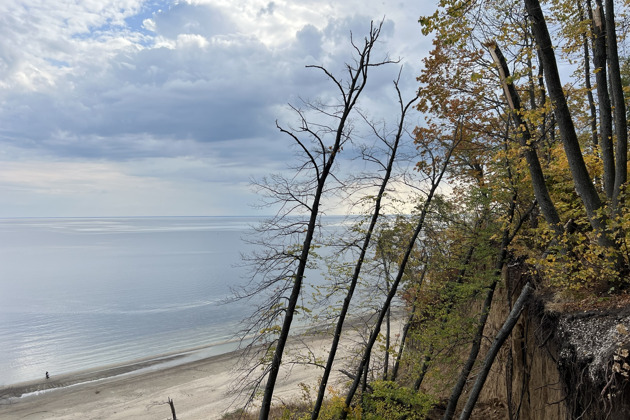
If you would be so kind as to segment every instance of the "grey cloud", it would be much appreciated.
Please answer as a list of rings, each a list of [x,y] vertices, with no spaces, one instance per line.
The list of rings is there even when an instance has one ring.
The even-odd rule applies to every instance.
[[[267,4],[267,6],[262,8],[258,11],[257,16],[260,17],[264,15],[273,15],[276,6],[274,2],[272,1]]]
[[[315,26],[308,24],[296,33],[296,50],[306,56],[310,56],[311,59],[319,59],[323,51],[322,48],[322,34]]]
[[[309,64],[330,66],[333,72],[343,71],[343,63],[350,58],[349,31],[362,39],[369,28],[369,19],[361,16],[334,20],[322,31],[308,24],[297,32],[293,44],[285,50],[271,50],[253,37],[229,33],[229,22],[211,7],[181,3],[155,16],[158,34],[175,39],[181,33],[200,34],[208,39],[207,45],[181,45],[176,48],[149,48],[126,51],[110,59],[108,67],[87,70],[88,74],[70,73],[52,92],[9,95],[0,107],[0,136],[17,146],[31,149],[40,148],[51,154],[118,160],[158,157],[216,154],[250,164],[269,154],[269,159],[280,160],[288,158],[287,140],[278,133],[274,123],[277,117],[282,123],[293,116],[286,112],[286,102],[298,103],[297,94],[307,100],[336,95],[336,89],[319,70],[304,68]],[[390,86],[392,72],[378,84]],[[230,142],[240,146],[229,147]]]
[[[131,154],[141,153],[162,155],[163,149],[135,148],[133,138],[145,132],[156,138],[189,139],[201,142],[211,142],[268,135],[275,131],[273,115],[268,107],[286,100],[286,80],[293,80],[285,74],[291,71],[292,66],[277,66],[272,53],[261,44],[238,39],[241,45],[210,46],[205,50],[199,48],[183,51],[164,48],[141,51],[134,56],[125,56],[125,65],[116,65],[102,75],[73,80],[74,89],[69,92],[59,91],[49,95],[38,93],[13,96],[10,101],[12,110],[5,108],[0,114],[3,136],[7,137],[27,128],[16,141],[23,143],[25,137],[45,148],[53,148],[56,152],[84,155],[90,151],[112,158],[123,155],[125,146]],[[59,132],[71,132],[75,134],[76,146],[71,145],[72,138],[65,138],[64,148],[49,139]],[[117,153],[113,155],[108,138],[131,137],[129,144],[115,141]],[[103,139],[86,144],[80,137]]]

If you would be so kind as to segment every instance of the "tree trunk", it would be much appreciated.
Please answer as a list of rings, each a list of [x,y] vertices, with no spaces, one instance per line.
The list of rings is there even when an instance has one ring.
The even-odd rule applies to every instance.
[[[415,315],[417,295],[414,298],[414,302],[411,309],[411,312],[403,328],[401,336],[399,348],[395,362],[392,371],[391,378],[392,382],[396,380],[399,368],[403,353],[405,349],[406,340],[408,335],[409,330],[413,322]],[[418,289],[423,283],[427,271],[427,267],[425,263],[422,271],[420,279]]]
[[[590,123],[591,129],[592,142],[594,146],[598,146],[599,143],[598,136],[597,112],[592,90],[590,63],[589,43],[587,35],[583,33],[583,44],[584,66],[584,76],[585,86],[587,90],[587,97],[591,119]],[[585,18],[581,0],[576,1],[579,14],[579,18],[582,22]],[[589,11],[589,16],[592,16],[591,5],[590,0],[587,0],[587,7]]]
[[[359,277],[364,259],[370,244],[371,238],[377,221],[380,215],[381,206],[381,202],[386,190],[393,168],[401,138],[404,132],[404,123],[407,112],[413,103],[417,100],[417,96],[406,104],[403,104],[400,92],[396,82],[396,89],[398,93],[399,103],[401,107],[401,115],[396,136],[390,150],[390,155],[376,200],[374,209],[368,230],[364,239],[359,257],[355,266],[352,278],[337,321],[333,338],[326,365],[320,383],[317,398],[311,416],[312,420],[317,420],[324,398],[328,381],[336,355],[344,324]],[[361,376],[360,372],[357,377]]]
[[[414,383],[414,390],[418,391],[423,381],[432,358],[433,349],[433,345],[430,345],[424,356],[418,377]],[[465,276],[476,247],[476,243],[474,241],[473,244],[469,247],[456,279],[455,283],[460,284],[465,280]],[[455,301],[451,299],[447,306],[441,319],[441,328],[443,328],[446,323],[454,305]],[[473,231],[477,231],[480,228],[488,213],[486,208],[482,216],[478,220]]]
[[[605,0],[605,9],[608,59],[611,83],[611,94],[614,99],[614,109],[616,144],[616,160],[615,181],[613,193],[613,206],[616,210],[617,203],[620,192],[627,179],[627,149],[628,133],[626,108],[620,72],[620,68],[617,41],[615,22],[614,4],[613,0]]]
[[[516,324],[524,307],[528,300],[533,290],[528,282],[524,287],[512,310],[496,337],[490,348],[471,391],[468,399],[459,419],[462,420],[467,420],[469,419],[475,404],[482,389],[491,367],[498,352],[505,341],[508,337],[511,331]]]
[[[506,97],[510,106],[516,127],[522,132],[519,138],[528,166],[535,196],[545,219],[549,225],[558,236],[562,235],[563,231],[561,226],[560,219],[554,204],[549,194],[545,181],[543,172],[533,142],[531,135],[526,123],[521,116],[521,107],[520,98],[514,86],[511,82],[509,70],[505,59],[497,44],[493,42],[488,44],[492,56],[498,68],[502,84],[504,88]]]
[[[285,316],[280,334],[277,342],[268,376],[260,412],[259,416],[260,420],[266,420],[269,415],[271,407],[271,403],[275,385],[281,363],[284,350],[288,337],[300,293],[306,267],[319,213],[319,206],[326,179],[328,175],[334,159],[334,155],[339,149],[341,142],[336,142],[328,162],[331,165],[326,165],[319,180],[316,195],[311,207],[312,208],[309,222],[299,261],[298,269],[296,273],[293,285],[286,309]]]
[[[514,366],[513,354],[513,344],[511,340],[508,343],[506,363],[506,391],[508,415],[509,420],[513,420],[515,417],[515,413],[513,399]],[[506,283],[506,294],[508,309],[511,311],[513,307],[512,297],[514,292],[513,287],[513,281],[508,277]],[[516,418],[518,419],[518,414],[516,414]]]
[[[560,133],[576,190],[584,205],[591,225],[599,235],[599,241],[601,245],[614,249],[615,243],[607,234],[606,229],[605,217],[601,216],[598,212],[602,206],[600,198],[592,182],[584,161],[575,129],[563,90],[551,40],[542,10],[538,0],[524,0],[528,14],[532,23],[532,30],[541,54],[542,60],[545,70],[545,79],[548,93],[554,108],[555,119]]]
[[[409,242],[399,268],[397,275],[392,284],[390,292],[386,298],[374,328],[366,346],[362,359],[357,369],[356,377],[348,391],[345,402],[345,407],[350,407],[350,405],[359,385],[360,378],[370,358],[372,349],[379,335],[381,326],[387,310],[390,306],[391,302],[395,295],[414,247],[417,239],[423,228],[425,219],[430,205],[434,195],[446,171],[452,154],[457,143],[457,135],[455,135],[452,145],[443,158],[439,173],[433,175],[431,188],[424,203],[417,225]],[[348,411],[344,410],[341,415],[342,420],[347,418]]]
[[[391,325],[391,308],[387,311],[386,318],[386,339],[385,346],[384,363],[383,380],[388,380],[389,356],[390,347]]]
[[[405,348],[406,340],[409,330],[413,321],[415,317],[415,303],[412,307],[411,312],[403,328],[401,335],[401,339],[399,347],[389,380],[396,381],[403,353]]]
[[[615,166],[612,133],[612,108],[608,88],[608,83],[606,59],[606,31],[601,0],[596,0],[597,5],[592,14],[592,28],[594,39],[594,49],[593,58],[595,69],[596,84],[599,107],[601,140],[600,143],[600,152],[603,164],[603,173],[604,189],[607,199],[612,201],[615,179]]]
[[[428,370],[428,368],[432,358],[431,356],[433,352],[433,346],[430,346],[423,359],[419,375],[414,384],[413,389],[417,392],[419,390]]]
[[[489,287],[482,307],[482,311],[477,326],[477,330],[470,349],[468,358],[463,367],[457,382],[453,389],[443,416],[441,420],[449,420],[453,417],[459,399],[474,365],[481,347],[481,342],[483,338],[483,334],[490,310],[495,290],[502,273],[508,254],[508,248],[517,233],[533,208],[533,206],[521,216],[514,228],[514,232],[510,233],[510,225],[512,224],[516,211],[516,200],[517,196],[513,195],[508,215],[509,224],[503,231],[499,255],[496,261],[493,281]]]
[[[174,402],[169,396],[168,401],[169,405],[173,416],[173,419],[171,420],[177,420],[174,404]]]
[[[294,134],[282,129],[280,130],[288,134],[304,149],[316,171],[317,186],[313,196],[313,201],[309,207],[310,216],[305,238],[302,246],[297,269],[285,312],[285,316],[275,349],[268,376],[259,416],[260,420],[266,420],[270,412],[272,398],[283,354],[302,287],[304,276],[308,261],[311,245],[319,215],[319,208],[325,185],[334,163],[335,159],[345,140],[345,130],[347,120],[367,82],[367,71],[370,65],[370,56],[371,50],[379,36],[381,26],[377,28],[371,27],[369,37],[365,39],[363,49],[355,48],[359,53],[356,69],[349,66],[351,77],[346,92],[341,88],[341,84],[326,70],[322,69],[336,84],[342,90],[343,102],[343,109],[340,114],[338,124],[336,129],[334,142],[329,149],[323,148],[321,167],[310,152],[308,152],[302,142]]]

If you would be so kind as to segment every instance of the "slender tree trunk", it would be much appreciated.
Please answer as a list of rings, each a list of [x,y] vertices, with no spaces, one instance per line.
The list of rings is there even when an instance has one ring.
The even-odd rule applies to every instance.
[[[399,368],[406,344],[406,340],[411,326],[415,318],[416,304],[417,296],[416,296],[413,303],[410,314],[404,326],[402,331],[400,344],[396,359],[392,371],[391,378],[392,382],[396,380]],[[420,279],[418,288],[420,288],[424,280],[427,271],[427,267],[425,263],[422,271]]]
[[[612,202],[614,208],[616,208],[619,194],[627,179],[627,153],[628,131],[626,109],[620,72],[620,67],[616,32],[614,6],[613,0],[605,0],[606,31],[608,59],[611,83],[611,94],[614,99],[614,111],[616,143],[616,160],[615,179]]]
[[[319,205],[325,182],[331,167],[334,160],[334,155],[339,151],[340,141],[335,143],[332,154],[319,179],[316,195],[311,207],[312,209],[305,239],[303,244],[298,267],[287,306],[281,332],[279,336],[269,372],[262,403],[259,418],[265,420],[268,418],[271,407],[271,401],[284,350],[288,337],[301,289],[310,249],[316,226],[316,222],[319,215]]]
[[[507,248],[510,241],[509,228],[505,229],[503,236],[501,251],[496,264],[494,278],[488,289],[482,308],[482,311],[477,326],[477,330],[475,334],[468,358],[461,371],[456,384],[453,389],[443,416],[441,420],[449,420],[453,417],[459,399],[479,353],[483,336],[483,332],[485,328],[491,307],[495,289],[501,276],[501,273],[507,257]],[[512,202],[511,211],[513,216],[515,206]]]
[[[419,390],[427,371],[432,358],[432,354],[434,349],[433,345],[430,345],[423,358],[418,377],[417,377],[413,387],[415,391]],[[465,279],[466,273],[473,255],[476,248],[476,243],[473,243],[468,249],[463,262],[454,283],[458,285],[462,283]],[[443,328],[446,323],[455,303],[456,302],[451,298],[441,319],[441,328]],[[481,216],[477,222],[474,231],[480,228],[481,225],[485,218],[485,216]],[[484,215],[488,213],[485,211]]]
[[[505,58],[496,43],[489,43],[488,46],[498,68],[502,84],[511,109],[515,124],[521,131],[521,135],[519,137],[521,146],[527,162],[534,192],[536,199],[545,219],[558,237],[563,233],[558,213],[548,191],[541,165],[536,152],[531,135],[526,123],[521,116],[522,109],[519,95],[511,81],[508,67]]]
[[[388,380],[389,368],[389,353],[390,345],[391,323],[391,309],[386,316],[386,340],[384,360],[383,376],[383,380]],[[382,261],[387,292],[389,293],[390,287],[390,274],[384,251],[383,252],[382,245],[379,240],[377,247],[380,251]]]
[[[336,157],[342,146],[345,139],[345,130],[347,120],[367,82],[367,71],[370,66],[370,53],[380,33],[380,26],[376,28],[370,27],[370,37],[366,38],[362,51],[355,47],[359,54],[356,70],[350,67],[351,78],[346,92],[341,89],[341,84],[328,72],[320,67],[325,73],[335,81],[342,91],[344,104],[336,130],[334,143],[328,150],[324,148],[321,156],[322,162],[321,167],[311,153],[307,151],[304,145],[294,134],[282,129],[280,130],[290,135],[305,151],[310,158],[317,174],[317,186],[310,207],[310,216],[304,241],[302,246],[297,269],[285,312],[285,316],[279,337],[277,341],[268,376],[259,416],[260,420],[266,420],[269,416],[274,389],[282,359],[298,300],[301,292],[304,275],[307,265],[311,246],[319,214],[319,208],[325,185],[334,163]]]
[[[615,242],[607,235],[605,218],[598,214],[598,210],[602,207],[602,202],[592,182],[584,161],[575,129],[563,90],[551,40],[542,10],[538,0],[524,0],[526,8],[532,24],[532,30],[537,43],[545,70],[545,77],[548,93],[553,104],[556,123],[559,129],[565,151],[576,190],[583,203],[592,226],[599,235],[599,243],[614,250]]]
[[[433,349],[434,351],[433,345],[430,345],[423,358],[419,374],[414,383],[413,388],[415,392],[419,391],[428,370],[432,357]]]
[[[386,380],[388,379],[389,357],[390,346],[391,324],[391,308],[387,311],[386,318],[386,341],[385,345],[384,366],[383,379]]]
[[[171,420],[177,420],[174,403],[174,402],[169,396],[168,401],[171,410],[172,416],[173,414],[173,419]]]
[[[391,290],[387,297],[379,314],[379,316],[365,349],[362,359],[358,367],[356,376],[346,395],[345,406],[349,407],[358,388],[360,379],[369,361],[372,349],[378,337],[385,313],[390,306],[391,302],[396,294],[399,285],[419,234],[423,228],[425,219],[430,205],[434,195],[443,177],[457,142],[457,131],[454,137],[453,144],[444,157],[438,173],[433,176],[431,188],[424,203],[418,222],[406,249],[405,253],[399,267],[398,273],[392,284]],[[347,418],[348,411],[344,410],[341,415],[342,420]]]
[[[481,343],[483,338],[483,331],[486,325],[495,289],[498,282],[498,277],[490,285],[483,304],[482,313],[478,322],[477,329],[469,354],[468,358],[461,371],[456,384],[452,391],[444,414],[441,420],[448,420],[452,419],[458,402],[468,378],[476,360],[481,347]]]
[[[506,391],[508,415],[509,420],[514,420],[513,399],[513,387],[514,373],[513,348],[511,340],[508,345],[506,363]],[[512,296],[513,290],[512,283],[508,277],[506,284],[506,291],[508,308],[511,312],[513,306],[512,303]]]
[[[368,359],[365,370],[364,369],[361,385],[361,393],[364,394],[368,386],[368,379],[369,365],[370,361]]]
[[[401,339],[397,354],[395,360],[389,380],[396,381],[402,357],[405,349],[406,339],[408,335],[409,330],[415,318],[415,313],[416,307],[415,302],[412,306],[411,311],[403,328],[401,335]]]
[[[498,352],[505,341],[508,337],[511,331],[516,324],[524,307],[528,300],[533,290],[528,282],[524,287],[521,293],[507,319],[495,338],[484,361],[482,368],[472,388],[465,406],[460,416],[459,420],[467,420],[469,419],[475,404],[482,389],[491,367]]]
[[[483,332],[485,328],[491,307],[494,293],[504,267],[508,254],[508,248],[513,239],[520,229],[534,206],[530,207],[528,211],[523,214],[517,222],[512,233],[510,233],[510,225],[514,218],[516,210],[516,194],[513,195],[508,215],[509,224],[503,231],[500,251],[496,262],[493,280],[489,287],[482,307],[482,311],[477,326],[477,330],[470,349],[468,358],[463,367],[457,382],[452,391],[443,416],[441,420],[449,420],[453,418],[458,402],[471,371],[477,359],[483,337]]]
[[[533,71],[534,68],[531,57],[531,54],[527,54],[527,70],[528,74],[529,94],[530,109],[533,110],[538,108],[536,97],[535,87]],[[535,50],[534,41],[531,35],[530,31],[526,31],[525,36],[525,44],[527,48],[531,48],[534,52]],[[504,83],[503,79],[501,83]],[[501,77],[501,71],[500,74]]]
[[[613,144],[612,109],[608,88],[608,83],[606,59],[606,31],[601,0],[596,0],[597,7],[592,13],[592,28],[594,39],[594,50],[593,57],[595,70],[597,93],[599,106],[601,139],[600,146],[600,152],[603,163],[603,171],[604,190],[608,200],[612,200],[615,180],[615,168]]]
[[[587,91],[587,97],[591,119],[590,123],[592,140],[593,145],[597,147],[599,143],[598,136],[597,112],[593,94],[591,79],[589,43],[588,37],[585,32],[584,34],[582,34],[583,41],[584,73],[585,84]],[[581,0],[576,0],[580,22],[585,20],[584,12]],[[590,0],[587,0],[588,13],[592,22],[592,13]]]
[[[413,387],[415,391],[419,390],[427,371],[432,358],[432,354],[434,349],[433,345],[430,345],[423,358],[419,375],[415,382]],[[462,264],[457,277],[454,283],[458,285],[463,283],[477,244],[473,241],[472,245],[469,247]],[[441,319],[441,328],[443,328],[446,323],[455,303],[454,299],[450,299]],[[488,209],[486,208],[482,216],[477,221],[473,230],[475,232],[480,229],[488,214]]]
[[[550,115],[551,120],[549,124],[548,124],[548,120],[549,116],[545,113],[544,113],[539,130],[540,134],[541,141],[547,141],[549,136],[550,138],[549,143],[555,143],[555,133],[554,129],[555,125],[555,118],[553,114]],[[544,81],[544,66],[539,51],[538,53],[538,63],[539,69],[538,76],[538,80],[540,92],[541,97],[539,102],[541,107],[546,105],[547,97]],[[551,160],[549,154],[547,157],[547,163]],[[551,148],[547,148],[550,155]],[[549,128],[551,129],[547,129],[548,125],[552,126]]]
[[[317,398],[311,416],[312,420],[317,420],[324,398],[328,381],[336,355],[344,324],[359,277],[364,259],[370,244],[372,235],[380,214],[381,206],[381,202],[386,190],[394,165],[400,141],[404,132],[404,122],[407,112],[413,103],[417,100],[417,96],[406,104],[403,103],[397,83],[396,85],[401,109],[401,114],[397,133],[393,145],[391,146],[390,155],[376,200],[374,209],[368,230],[364,239],[359,257],[355,266],[352,278],[340,311],[326,365],[320,383]],[[357,379],[361,377],[361,373],[357,373]]]

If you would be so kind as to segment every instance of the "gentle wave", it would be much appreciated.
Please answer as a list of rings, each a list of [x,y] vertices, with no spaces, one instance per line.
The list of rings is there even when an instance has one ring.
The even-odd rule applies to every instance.
[[[10,384],[42,378],[46,370],[55,375],[83,370],[201,346],[227,349],[240,328],[239,322],[251,314],[253,302],[238,301],[224,304],[226,298],[247,281],[249,272],[241,264],[241,254],[254,246],[241,240],[256,218],[209,218],[43,219],[0,219],[0,371],[0,384]],[[310,282],[318,276],[309,274]]]
[[[234,335],[237,324],[247,311],[243,303],[221,304],[246,275],[237,266],[245,246],[241,240],[252,218],[141,218],[137,219],[0,219],[0,318],[0,384],[16,383],[43,377],[45,370],[55,374],[80,370],[198,346],[222,342]],[[105,240],[101,232],[111,233]]]

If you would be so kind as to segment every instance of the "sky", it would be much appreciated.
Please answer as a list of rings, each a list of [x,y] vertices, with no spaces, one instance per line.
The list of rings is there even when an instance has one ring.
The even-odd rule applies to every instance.
[[[272,173],[284,173],[294,160],[291,140],[276,129],[276,122],[286,126],[296,119],[287,104],[299,105],[301,100],[330,100],[336,89],[320,72],[306,65],[321,65],[339,75],[351,57],[350,33],[359,41],[368,33],[371,21],[385,19],[376,57],[400,58],[402,66],[401,87],[407,98],[416,90],[421,61],[430,49],[431,40],[422,36],[417,18],[433,13],[433,1],[317,0],[1,0],[0,5],[0,217],[90,217],[268,215],[271,209],[260,209],[251,181]],[[392,83],[400,68],[396,64],[372,72],[361,106],[374,118],[395,119]]]

